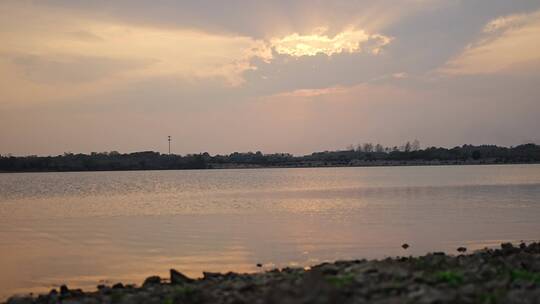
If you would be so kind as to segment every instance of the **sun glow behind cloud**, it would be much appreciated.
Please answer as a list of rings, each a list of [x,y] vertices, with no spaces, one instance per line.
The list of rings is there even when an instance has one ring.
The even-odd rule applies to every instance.
[[[257,69],[254,59],[271,64],[276,54],[294,57],[311,56],[319,54],[333,56],[345,53],[361,53],[378,54],[382,48],[391,42],[391,38],[381,34],[372,34],[365,30],[355,27],[349,27],[333,35],[328,34],[328,28],[316,28],[308,35],[293,33],[266,39],[259,39],[232,33],[215,33],[190,28],[162,27],[151,26],[143,23],[133,24],[92,15],[34,4],[12,2],[4,4],[4,10],[9,11],[0,21],[0,38],[4,42],[0,46],[0,79],[4,97],[0,102],[25,102],[31,100],[58,100],[108,91],[123,86],[132,85],[151,78],[172,77],[184,82],[191,82],[210,79],[226,86],[239,87],[245,82],[245,72]]]
[[[315,33],[307,35],[303,35],[296,33],[291,34],[281,38],[275,38],[271,40],[271,45],[278,54],[283,54],[296,57],[307,56],[314,56],[320,54],[331,56],[335,54],[346,53],[353,53],[362,51],[362,45],[369,42],[368,51],[373,54],[378,54],[382,47],[390,43],[391,38],[378,34],[368,34],[365,30],[353,28],[349,28],[331,37],[325,34],[326,29],[318,29]]]

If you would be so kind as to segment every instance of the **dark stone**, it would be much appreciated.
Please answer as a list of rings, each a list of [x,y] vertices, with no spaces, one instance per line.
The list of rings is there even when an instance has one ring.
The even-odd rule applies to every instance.
[[[234,272],[228,271],[230,272],[227,272],[224,276],[229,279],[234,279],[239,277],[240,275]]]
[[[509,243],[503,243],[500,245],[503,250],[506,249],[512,249],[514,248],[513,244]]]
[[[39,294],[35,302],[40,303],[55,303],[57,296],[56,294],[51,294],[45,295],[41,294],[40,296]]]
[[[257,263],[256,265],[257,267],[261,267],[264,266],[260,263]]]
[[[113,285],[112,288],[115,289],[123,289],[124,287],[125,286],[121,283],[117,283]]]
[[[60,294],[63,295],[67,295],[69,292],[69,290],[67,286],[65,285],[61,285],[60,288]]]
[[[6,303],[9,304],[32,304],[33,302],[33,301],[32,297],[26,296],[18,297],[17,295],[16,297],[12,297],[8,299]]]
[[[368,268],[364,270],[364,273],[369,274],[378,273],[379,271],[378,269],[373,267],[374,268]]]
[[[174,269],[170,269],[170,280],[171,284],[176,285],[180,285],[193,282],[194,280],[177,271]]]
[[[514,245],[511,244],[513,243],[502,243],[501,245],[501,249],[504,251],[513,251],[514,249]]]
[[[143,288],[145,286],[155,285],[159,285],[161,282],[161,278],[158,276],[151,276],[147,278],[146,278],[143,284]]]
[[[463,247],[458,247],[457,250],[458,252],[463,253],[467,251],[467,248]]]
[[[501,245],[502,253],[505,255],[509,255],[515,253],[519,251],[520,250],[512,245],[514,244],[508,243],[504,243],[502,244]]]
[[[79,297],[84,295],[84,291],[83,293],[82,289],[73,289],[69,291],[70,296],[75,297]]]
[[[203,272],[203,278],[206,279],[212,279],[219,278],[223,276],[221,273],[211,272]]]
[[[407,249],[410,247],[409,244],[405,243],[404,244],[403,243],[401,247],[406,250]]]

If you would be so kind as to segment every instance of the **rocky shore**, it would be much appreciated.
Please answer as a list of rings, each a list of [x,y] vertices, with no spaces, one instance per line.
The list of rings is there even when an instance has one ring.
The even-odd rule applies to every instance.
[[[112,286],[98,286],[98,291],[86,292],[64,286],[45,295],[8,298],[7,304],[46,303],[143,303],[147,304],[198,303],[227,303],[231,304],[250,303],[452,303],[540,303],[540,243],[521,244],[517,246],[507,243],[499,249],[486,249],[465,255],[466,248],[458,248],[458,255],[447,255],[443,253],[432,253],[419,257],[400,257],[381,260],[355,260],[321,264],[308,269],[298,268],[277,269],[265,272],[248,274],[226,273],[205,273],[201,279],[192,279],[172,269],[167,280],[156,276],[147,278],[141,286],[125,285],[119,283]]]

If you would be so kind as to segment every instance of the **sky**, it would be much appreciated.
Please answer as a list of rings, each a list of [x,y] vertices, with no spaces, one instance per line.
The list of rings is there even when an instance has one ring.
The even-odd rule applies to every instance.
[[[0,155],[48,155],[110,151],[128,152],[149,150],[167,152],[167,135],[172,136],[171,151],[178,154],[208,152],[212,154],[254,151],[306,154],[316,151],[343,149],[352,144],[371,142],[391,146],[418,139],[422,146],[453,146],[467,144],[493,144],[509,146],[532,142],[540,143],[540,0],[382,0],[378,1],[266,0],[197,1],[83,0],[2,0],[0,6]]]

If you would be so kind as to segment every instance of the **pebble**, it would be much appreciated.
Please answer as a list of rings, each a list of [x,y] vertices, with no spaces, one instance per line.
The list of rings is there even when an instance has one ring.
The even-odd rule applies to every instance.
[[[170,281],[172,285],[180,285],[190,283],[194,281],[194,280],[177,271],[174,269],[170,269]]]

